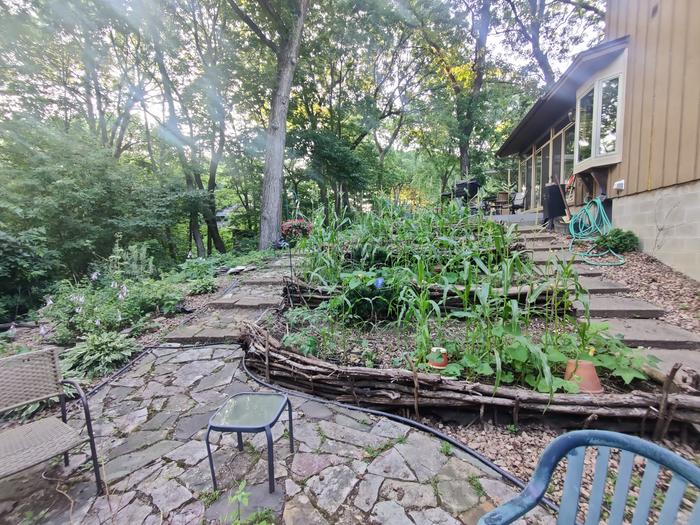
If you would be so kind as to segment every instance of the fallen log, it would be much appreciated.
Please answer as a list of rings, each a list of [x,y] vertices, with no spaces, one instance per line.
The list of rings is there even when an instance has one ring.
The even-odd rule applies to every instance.
[[[489,406],[511,411],[573,415],[583,417],[611,418],[656,419],[663,404],[675,406],[674,421],[700,424],[700,396],[679,393],[635,391],[617,394],[547,394],[516,387],[490,385],[452,379],[435,374],[398,369],[382,369],[342,366],[298,353],[288,348],[257,325],[248,324],[243,332],[246,351],[246,364],[251,370],[282,386],[346,403],[386,407],[476,408]]]

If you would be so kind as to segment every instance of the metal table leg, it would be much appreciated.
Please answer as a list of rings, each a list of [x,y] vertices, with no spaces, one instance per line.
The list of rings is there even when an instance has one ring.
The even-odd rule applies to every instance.
[[[209,437],[211,430],[209,427],[205,437],[205,441],[208,455],[208,459],[212,478],[213,484],[213,490],[216,491],[217,489],[217,485],[214,468],[213,459],[210,446]]]
[[[274,466],[274,458],[273,443],[271,431],[269,426],[266,426],[264,430],[265,430],[267,441],[268,467],[269,487],[269,492],[274,493],[275,489]]]

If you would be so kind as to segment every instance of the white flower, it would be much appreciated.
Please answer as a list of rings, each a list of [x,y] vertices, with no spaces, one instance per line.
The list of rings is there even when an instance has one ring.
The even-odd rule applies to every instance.
[[[7,332],[7,333],[10,338],[14,338],[16,334],[17,331],[16,326],[14,322],[12,322],[8,331]]]
[[[96,319],[95,321],[95,325],[98,326],[100,326],[101,322],[99,319]]]
[[[77,307],[76,309],[75,307],[75,312],[79,314],[81,313],[82,309],[81,307]]]
[[[123,301],[126,297],[128,293],[128,289],[126,285],[124,284],[122,284],[118,295],[118,299]]]
[[[118,283],[116,281],[112,281],[110,285],[111,288],[116,288],[118,287]]]
[[[50,306],[54,304],[54,303],[51,297],[48,297],[46,301],[46,306]]]
[[[90,278],[92,281],[96,281],[100,276],[100,273],[97,271],[96,271],[91,274]]]
[[[47,325],[41,325],[39,331],[39,333],[42,338],[46,337],[48,330],[46,326]]]

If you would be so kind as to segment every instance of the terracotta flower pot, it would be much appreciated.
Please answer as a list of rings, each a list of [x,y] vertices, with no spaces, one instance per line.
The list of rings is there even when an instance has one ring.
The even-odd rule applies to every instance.
[[[572,380],[579,385],[581,393],[598,394],[604,391],[594,365],[590,361],[582,360],[576,360],[572,359],[568,361],[564,377],[565,380]]]
[[[429,357],[428,364],[431,368],[438,369],[444,369],[448,365],[449,359],[446,349],[441,347],[433,347],[431,350],[431,354],[439,354],[439,358],[433,358]]]

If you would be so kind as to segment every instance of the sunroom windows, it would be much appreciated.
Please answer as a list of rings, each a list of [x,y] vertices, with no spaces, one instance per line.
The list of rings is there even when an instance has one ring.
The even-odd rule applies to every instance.
[[[609,66],[600,72],[588,83],[577,91],[575,131],[575,160],[574,169],[576,173],[595,167],[613,164],[621,161],[622,135],[622,113],[624,93],[624,73],[626,58],[626,51]]]

